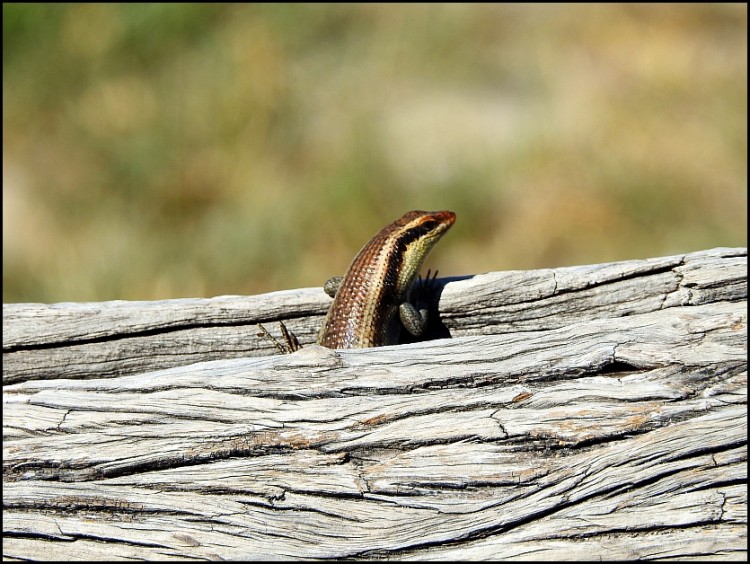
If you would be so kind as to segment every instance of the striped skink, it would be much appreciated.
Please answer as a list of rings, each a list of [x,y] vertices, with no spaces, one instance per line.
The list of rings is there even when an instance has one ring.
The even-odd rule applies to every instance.
[[[411,289],[422,263],[432,248],[455,221],[455,214],[450,211],[410,211],[377,233],[360,251],[353,260],[344,276],[340,278],[333,278],[326,283],[325,291],[334,297],[318,338],[318,344],[330,348],[357,348],[390,345],[398,342],[402,326],[413,335],[418,336],[424,329],[426,321],[426,310],[418,311],[410,302]]]

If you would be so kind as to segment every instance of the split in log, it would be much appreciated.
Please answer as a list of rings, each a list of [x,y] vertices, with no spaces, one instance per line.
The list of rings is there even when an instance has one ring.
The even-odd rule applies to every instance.
[[[718,249],[679,256],[571,268],[495,273],[442,281],[437,333],[452,337],[376,349],[331,351],[311,344],[330,300],[319,288],[248,297],[85,304],[19,304],[3,305],[3,551],[6,559],[154,559],[353,558],[414,559],[567,559],[702,558],[747,559],[747,405],[747,249]],[[282,319],[307,346],[292,355],[277,355],[254,325]]]

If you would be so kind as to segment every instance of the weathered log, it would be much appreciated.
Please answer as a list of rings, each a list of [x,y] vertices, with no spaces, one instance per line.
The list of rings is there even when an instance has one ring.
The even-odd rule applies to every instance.
[[[436,333],[453,337],[378,349],[334,351],[311,345],[291,355],[272,355],[267,340],[257,337],[255,323],[281,319],[309,344],[329,300],[318,288],[259,296],[133,303],[3,305],[3,432],[3,550],[5,557],[41,559],[184,558],[590,559],[671,558],[747,559],[747,406],[747,249],[717,249],[682,256],[550,270],[494,273],[443,282]]]

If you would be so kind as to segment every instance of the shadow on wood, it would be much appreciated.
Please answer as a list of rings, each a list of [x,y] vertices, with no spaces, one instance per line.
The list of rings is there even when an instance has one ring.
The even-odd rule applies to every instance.
[[[549,270],[490,273],[448,282],[440,298],[441,321],[453,338],[376,349],[336,351],[310,345],[291,355],[274,355],[270,342],[256,336],[256,323],[282,319],[306,343],[312,342],[329,300],[319,288],[248,297],[85,304],[4,304],[3,329],[3,549],[5,557],[31,559],[196,558],[575,559],[692,558],[747,559],[746,249],[716,249],[682,256]]]

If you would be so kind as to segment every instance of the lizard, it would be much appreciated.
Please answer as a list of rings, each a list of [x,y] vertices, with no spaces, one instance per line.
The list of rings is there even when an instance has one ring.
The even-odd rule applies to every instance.
[[[410,301],[412,287],[424,260],[434,246],[455,222],[456,214],[448,210],[432,212],[414,210],[405,214],[379,231],[357,254],[343,277],[335,277],[326,282],[324,290],[334,298],[326,316],[317,343],[328,348],[361,348],[397,344],[402,326],[415,337],[423,333],[427,320],[427,309],[418,310]]]
[[[333,298],[317,340],[318,345],[333,349],[374,347],[397,344],[403,327],[414,336],[420,336],[426,327],[428,310],[416,308],[410,300],[413,285],[423,262],[433,247],[455,222],[455,213],[447,210],[432,212],[414,210],[407,213],[382,229],[366,243],[352,261],[344,276],[331,277],[324,285],[324,291]],[[260,323],[261,333],[271,340],[281,353],[290,353],[302,348],[295,335],[280,321],[284,343],[277,341]],[[433,284],[437,271],[431,280],[429,273],[422,284]]]

